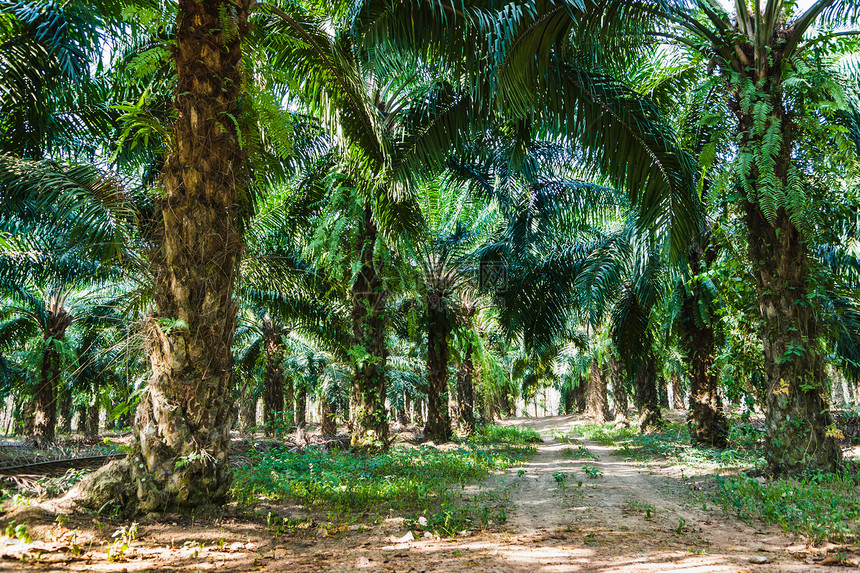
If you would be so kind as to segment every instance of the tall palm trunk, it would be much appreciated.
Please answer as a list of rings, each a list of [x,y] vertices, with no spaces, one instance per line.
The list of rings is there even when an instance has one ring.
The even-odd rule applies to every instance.
[[[384,286],[377,273],[373,254],[378,235],[378,231],[372,217],[371,206],[366,205],[359,240],[359,260],[361,267],[352,289],[352,321],[354,346],[364,349],[365,355],[356,363],[352,389],[352,408],[353,434],[351,441],[353,447],[362,448],[388,447],[388,422],[385,407],[386,387],[385,380],[386,352],[383,314],[385,302]]]
[[[66,331],[73,321],[72,315],[63,308],[61,297],[53,297],[46,303],[47,317],[47,322],[43,337],[45,345],[39,376],[39,382],[35,395],[34,406],[33,437],[36,447],[42,448],[51,444],[54,440],[57,422],[57,408],[56,399],[59,391],[61,370],[60,357],[56,345],[65,339]]]
[[[474,366],[472,358],[473,348],[471,343],[467,342],[466,348],[458,370],[457,379],[458,407],[458,426],[460,430],[470,435],[474,432],[475,428],[474,405]]]
[[[321,431],[323,435],[332,436],[337,433],[337,429],[336,414],[329,401],[325,395],[321,395],[319,399],[320,416],[321,424]]]
[[[280,330],[272,319],[266,317],[262,323],[266,357],[266,366],[264,382],[265,386],[264,426],[267,435],[274,435],[276,422],[284,420],[284,375],[281,365],[284,355],[285,345],[281,337]]]
[[[307,398],[308,392],[306,386],[302,385],[298,387],[296,394],[296,400],[295,421],[297,428],[302,428],[306,426],[307,422]]]
[[[765,456],[770,470],[777,474],[794,474],[813,469],[832,471],[841,459],[841,450],[833,435],[827,431],[832,425],[825,389],[824,357],[809,266],[809,253],[806,240],[784,207],[780,206],[768,218],[763,208],[762,199],[768,192],[761,182],[763,174],[753,167],[746,184],[754,190],[743,204],[748,232],[748,254],[756,284],[757,300],[762,319],[760,330],[764,356],[763,371],[767,391],[766,440]],[[780,147],[771,156],[773,174],[780,185],[788,187],[792,159],[793,125],[783,106],[779,89],[771,83],[780,74],[777,69],[762,88],[774,109],[769,118],[781,131]],[[766,146],[750,109],[745,108],[740,95],[730,105],[738,119],[741,133],[745,134],[741,142],[741,151],[753,152]]]
[[[636,404],[639,411],[639,428],[642,433],[649,430],[659,428],[663,423],[661,411],[659,406],[656,380],[657,374],[654,356],[650,355],[642,360],[636,376]]]
[[[670,384],[672,391],[672,408],[676,410],[682,410],[685,408],[684,391],[682,385],[680,376],[676,374],[673,374],[670,379]]]
[[[620,417],[627,418],[627,411],[629,407],[629,402],[627,390],[623,376],[622,366],[620,362],[614,354],[610,354],[608,359],[609,375],[611,379],[616,418]]]
[[[590,375],[586,385],[586,406],[585,415],[591,418],[598,423],[603,423],[611,419],[611,414],[609,409],[607,393],[607,380],[596,358],[591,363]]]
[[[451,423],[448,410],[448,367],[449,355],[448,336],[451,328],[449,314],[444,302],[444,293],[432,290],[428,295],[428,326],[427,335],[428,339],[427,362],[429,382],[428,387],[428,412],[427,421],[424,431],[425,437],[438,443],[443,443],[449,441],[451,437]]]
[[[713,327],[694,315],[695,309],[699,302],[694,293],[684,298],[681,309],[681,335],[687,355],[690,379],[690,402],[688,421],[691,438],[694,443],[698,442],[720,447],[727,446],[728,426],[719,394],[717,374],[713,371],[715,356],[715,335]],[[690,262],[696,270],[704,254],[701,249],[693,248],[691,252]]]
[[[37,448],[43,448],[53,443],[56,429],[56,414],[55,389],[59,376],[59,355],[53,344],[53,340],[48,338],[42,358],[38,386],[36,390],[34,403],[33,436],[34,443]]]
[[[86,417],[80,421],[84,426],[84,434],[87,439],[94,439],[98,437],[100,416],[99,383],[95,378],[92,382],[90,402],[86,408]]]
[[[236,305],[233,296],[243,244],[239,223],[244,203],[245,158],[237,123],[243,86],[241,42],[247,28],[248,0],[179,0],[174,52],[177,75],[175,104],[177,115],[173,128],[176,146],[166,162],[163,175],[164,195],[160,206],[162,221],[160,247],[153,255],[157,265],[154,294],[157,312],[148,324],[147,348],[152,374],[137,411],[130,461],[139,512],[218,505],[225,502],[231,479],[228,452],[233,413],[231,348],[236,325]]]

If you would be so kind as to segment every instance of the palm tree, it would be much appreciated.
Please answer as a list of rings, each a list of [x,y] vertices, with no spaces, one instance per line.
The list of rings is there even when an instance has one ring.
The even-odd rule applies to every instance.
[[[355,255],[350,269],[352,330],[355,373],[352,396],[354,425],[353,442],[356,447],[386,447],[388,440],[388,421],[384,406],[386,377],[385,319],[386,286],[382,276],[387,241],[420,231],[419,218],[412,195],[415,184],[426,172],[441,168],[454,142],[461,136],[461,126],[467,125],[470,99],[453,88],[444,69],[416,58],[397,59],[395,54],[362,47],[363,38],[356,19],[359,11],[346,8],[346,4],[330,7],[328,13],[320,15],[294,5],[262,7],[273,16],[264,31],[273,51],[273,64],[293,75],[297,103],[318,119],[333,140],[337,176],[333,180],[339,187],[353,189],[356,203],[351,208]]]
[[[812,468],[831,470],[840,459],[840,450],[830,430],[831,420],[822,388],[826,387],[821,317],[815,300],[818,289],[811,271],[810,248],[820,231],[816,208],[824,198],[806,183],[806,175],[814,170],[814,149],[840,149],[832,134],[821,127],[841,120],[830,108],[848,110],[842,102],[848,102],[832,57],[823,47],[825,41],[839,42],[857,33],[857,4],[820,0],[804,11],[796,13],[794,5],[775,0],[751,5],[744,0],[734,2],[735,15],[731,18],[718,3],[706,0],[692,2],[636,3],[610,1],[595,3],[586,30],[623,14],[621,20],[693,54],[701,66],[715,72],[705,83],[706,99],[698,104],[711,115],[710,124],[721,122],[734,150],[729,191],[741,213],[747,230],[748,255],[756,285],[756,296],[761,315],[760,335],[764,354],[763,370],[767,393],[767,461],[774,473],[794,473]],[[845,155],[837,151],[829,159],[844,165]],[[620,26],[601,34],[613,41]],[[721,106],[715,98],[724,98]]]
[[[155,314],[147,323],[147,347],[152,373],[147,390],[138,405],[130,467],[137,491],[131,503],[137,511],[149,512],[170,507],[197,507],[224,502],[231,481],[227,458],[232,420],[232,344],[236,323],[236,304],[233,298],[243,242],[240,225],[247,211],[247,173],[240,129],[240,100],[245,83],[241,69],[242,41],[247,30],[248,2],[182,1],[178,4],[175,57],[177,74],[176,119],[172,129],[175,145],[164,166],[159,245],[153,256],[157,269],[155,275]]]

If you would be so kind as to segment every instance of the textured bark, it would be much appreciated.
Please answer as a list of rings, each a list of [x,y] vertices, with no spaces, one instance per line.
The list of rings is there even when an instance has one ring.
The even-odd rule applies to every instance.
[[[713,371],[715,356],[715,334],[711,325],[703,323],[694,316],[695,306],[698,302],[696,296],[691,295],[684,298],[681,310],[681,336],[686,348],[691,388],[688,421],[691,438],[694,444],[701,443],[723,448],[727,445],[728,431],[728,423],[724,413],[719,393],[717,374]],[[702,254],[701,250],[691,249],[691,263],[697,266]]]
[[[55,344],[64,340],[66,331],[73,321],[73,317],[62,306],[62,297],[53,297],[46,303],[47,319],[46,327],[43,333],[45,348],[42,358],[38,386],[36,390],[33,406],[33,436],[34,444],[39,448],[48,447],[54,440],[57,422],[57,409],[56,398],[60,384],[60,357]]]
[[[247,29],[248,0],[179,0],[174,51],[177,76],[175,104],[177,116],[173,126],[175,147],[166,162],[163,174],[164,195],[160,202],[161,225],[158,249],[152,254],[156,266],[154,296],[157,313],[147,323],[146,344],[152,372],[137,411],[129,460],[135,491],[132,501],[139,512],[196,509],[225,502],[231,479],[228,453],[233,414],[231,347],[236,326],[236,304],[233,297],[243,245],[240,224],[245,198],[246,162],[237,125],[244,82],[241,66],[241,41]]]
[[[100,416],[100,402],[98,396],[98,390],[97,386],[93,390],[93,395],[90,399],[90,404],[87,406],[85,419],[82,421],[84,425],[84,434],[87,439],[94,439],[98,437]]]
[[[448,385],[448,368],[449,354],[448,337],[451,327],[449,314],[444,303],[444,293],[436,291],[431,291],[428,295],[428,328],[427,332],[428,340],[427,359],[428,377],[428,409],[427,422],[424,429],[425,437],[437,443],[443,443],[450,440],[452,432],[449,414]]]
[[[670,380],[670,383],[672,391],[672,408],[676,410],[681,410],[685,409],[684,391],[682,386],[680,377],[677,375],[673,375]]]
[[[623,370],[620,361],[611,353],[608,360],[609,374],[611,380],[615,409],[615,416],[626,418],[629,404],[627,389],[623,377]]]
[[[387,356],[383,315],[385,304],[385,289],[377,273],[373,255],[378,233],[376,226],[373,220],[370,205],[365,207],[359,242],[361,269],[352,288],[352,321],[354,346],[365,349],[366,357],[356,365],[351,398],[352,446],[361,449],[387,448],[389,439],[387,413],[385,407],[386,388],[385,371]]]
[[[457,420],[459,429],[463,432],[470,435],[474,432],[475,428],[474,403],[474,388],[473,384],[474,374],[474,367],[472,359],[472,343],[468,343],[458,370],[457,379],[458,405],[458,413]]]
[[[748,232],[748,256],[755,279],[756,295],[761,317],[760,336],[763,348],[762,368],[766,389],[766,436],[765,455],[770,471],[775,474],[795,474],[815,470],[832,471],[841,460],[841,450],[835,438],[828,406],[824,373],[824,354],[816,311],[815,290],[810,273],[808,239],[802,235],[784,206],[777,203],[766,209],[761,200],[770,194],[764,183],[772,179],[790,194],[789,175],[792,164],[795,129],[794,121],[784,107],[787,101],[782,84],[785,67],[783,60],[787,39],[804,30],[783,24],[777,26],[765,49],[756,49],[750,42],[738,48],[753,65],[739,67],[741,76],[757,87],[752,95],[738,85],[727,104],[737,119],[738,149],[752,156],[774,139],[766,135],[774,126],[779,130],[778,149],[772,149],[766,165],[767,173],[761,173],[757,164],[753,164],[743,184],[748,191],[742,203]],[[749,95],[754,96],[770,110],[765,119],[766,125],[756,124],[754,110],[762,108]]]
[[[300,385],[296,392],[296,398],[295,423],[298,428],[304,428],[307,424],[307,388]]]
[[[336,414],[330,403],[326,397],[322,396],[320,399],[320,409],[321,431],[324,436],[334,436],[337,432]]]
[[[40,372],[39,383],[35,393],[33,419],[33,439],[36,447],[43,448],[53,443],[55,437],[56,423],[55,382],[59,376],[59,357],[53,345],[49,342],[43,354]]]
[[[834,437],[828,435],[827,430],[833,425],[825,392],[824,353],[820,345],[818,320],[809,300],[809,271],[807,247],[800,234],[781,209],[774,227],[766,219],[757,205],[747,205],[747,218],[750,234],[749,255],[754,264],[758,300],[762,318],[762,339],[764,354],[763,372],[767,388],[766,437],[765,455],[770,469],[774,474],[795,474],[812,469],[833,471],[841,458],[841,450]]]
[[[642,360],[636,376],[636,400],[639,411],[639,432],[646,432],[650,430],[659,428],[664,424],[658,402],[656,379],[657,378],[655,360],[652,355]]]
[[[284,374],[281,367],[281,363],[284,357],[285,345],[281,336],[281,327],[268,317],[262,323],[266,357],[266,367],[264,381],[265,390],[264,399],[264,424],[266,435],[273,435],[279,422],[284,422]]]
[[[586,397],[586,404],[585,415],[589,417],[597,423],[603,423],[611,419],[611,415],[608,404],[607,385],[607,381],[601,368],[596,359],[592,363],[585,391]]]

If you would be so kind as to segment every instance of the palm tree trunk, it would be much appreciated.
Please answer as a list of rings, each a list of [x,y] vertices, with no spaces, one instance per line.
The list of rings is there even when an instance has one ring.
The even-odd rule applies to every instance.
[[[448,336],[450,329],[450,323],[448,313],[445,307],[441,293],[431,291],[428,295],[428,328],[427,332],[428,342],[427,356],[428,378],[428,414],[424,432],[426,438],[437,443],[442,443],[450,441],[451,435],[451,423],[448,410],[448,365],[449,357]]]
[[[55,387],[59,376],[59,355],[55,348],[53,339],[49,337],[46,342],[46,346],[43,354],[39,378],[39,383],[34,396],[34,405],[33,438],[36,448],[43,448],[53,443],[55,435],[56,421]]]
[[[337,432],[336,414],[328,399],[324,395],[320,397],[320,408],[321,430],[322,434],[328,436],[334,436]]]
[[[302,428],[306,426],[307,422],[307,396],[308,392],[307,389],[304,385],[300,385],[296,392],[296,415],[295,413],[296,425],[298,428]]]
[[[575,413],[580,414],[584,412],[586,407],[586,392],[585,394],[586,383],[582,378],[580,374],[572,385],[572,393],[573,409]]]
[[[756,282],[757,299],[762,319],[760,330],[763,349],[763,374],[767,389],[766,408],[766,439],[765,456],[770,470],[775,474],[797,474],[813,470],[833,471],[841,459],[841,450],[831,429],[833,424],[825,392],[824,355],[816,310],[815,292],[809,266],[809,254],[806,239],[795,225],[786,209],[779,205],[768,219],[762,207],[761,198],[769,192],[759,183],[760,173],[752,168],[747,183],[755,190],[743,204],[748,232],[748,255]],[[773,107],[771,118],[780,125],[781,138],[779,151],[772,158],[774,175],[781,185],[788,186],[794,134],[791,119],[785,112],[779,95],[770,96]],[[754,135],[755,120],[737,96],[730,104],[738,119],[740,132],[745,134],[740,146],[743,151],[753,151],[762,144],[763,135]],[[774,89],[770,83],[766,83],[764,89]]]
[[[642,360],[636,378],[636,402],[640,413],[639,420],[639,426],[640,432],[644,432],[661,427],[663,423],[662,416],[658,401],[656,381],[656,364],[653,356],[649,356]]]
[[[175,147],[166,162],[163,175],[164,195],[161,204],[160,248],[152,255],[157,265],[154,294],[157,312],[147,325],[147,350],[152,372],[147,389],[138,406],[129,461],[136,490],[137,511],[146,513],[171,509],[198,509],[226,502],[231,476],[228,455],[233,409],[231,348],[236,325],[236,304],[233,298],[243,244],[240,224],[245,198],[246,161],[237,122],[241,121],[240,102],[244,84],[241,43],[247,28],[248,0],[179,0],[174,52],[177,75],[174,132]]]
[[[670,382],[672,393],[672,408],[676,410],[681,410],[685,409],[684,391],[681,382],[681,378],[676,374],[671,377]]]
[[[694,313],[697,300],[695,296],[686,296],[682,304],[681,313],[681,323],[682,339],[685,343],[689,370],[691,388],[688,421],[692,443],[702,443],[724,448],[727,444],[728,423],[724,413],[719,393],[717,376],[713,369],[715,357],[715,334],[711,325],[702,323],[701,319],[697,320]],[[694,249],[691,263],[697,263],[696,251]]]
[[[469,435],[473,433],[475,429],[474,404],[474,388],[473,384],[474,372],[474,365],[472,359],[472,345],[468,342],[458,371],[457,380],[458,404],[458,425],[460,430]]]
[[[828,430],[833,424],[825,394],[824,356],[819,339],[820,333],[811,290],[807,248],[803,238],[781,208],[774,226],[769,223],[758,205],[748,204],[746,209],[749,232],[749,258],[756,263],[753,268],[756,280],[757,296],[762,317],[761,336],[764,354],[763,372],[767,388],[766,437],[765,455],[770,469],[776,474],[795,474],[813,469],[833,471],[841,458],[841,448]]]
[[[85,420],[82,420],[84,427],[84,434],[87,439],[95,439],[98,437],[100,414],[100,403],[98,393],[98,380],[93,381],[92,395],[90,399],[91,403],[87,407]]]
[[[359,243],[361,269],[352,288],[352,310],[353,342],[355,347],[364,349],[366,355],[358,360],[355,369],[352,392],[352,409],[353,433],[351,441],[353,447],[361,449],[388,448],[388,423],[385,402],[386,393],[385,374],[387,355],[385,344],[385,332],[383,316],[385,301],[384,287],[377,273],[373,254],[378,235],[378,231],[372,217],[371,206],[366,205]]]
[[[283,389],[284,377],[281,365],[284,355],[285,345],[275,324],[271,319],[267,318],[263,322],[263,332],[266,356],[264,411],[264,426],[266,435],[270,436],[275,433],[277,422],[282,422],[284,418],[284,393]]]
[[[614,354],[610,354],[608,361],[609,373],[611,379],[616,418],[621,417],[626,419],[629,406],[629,402],[627,390],[623,376],[622,366],[620,362]]]
[[[589,417],[598,423],[603,423],[611,419],[611,414],[609,409],[607,391],[607,381],[597,360],[594,359],[591,364],[590,375],[586,385],[586,406],[585,415]]]

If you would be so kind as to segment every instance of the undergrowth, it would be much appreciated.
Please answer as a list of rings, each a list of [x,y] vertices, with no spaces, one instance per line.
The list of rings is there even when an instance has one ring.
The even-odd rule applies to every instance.
[[[422,515],[426,528],[441,535],[447,535],[504,521],[504,512],[493,499],[468,497],[462,493],[466,485],[485,478],[490,472],[500,470],[523,459],[536,449],[531,444],[537,432],[491,426],[482,428],[463,445],[445,450],[425,446],[415,447],[398,446],[385,453],[372,455],[309,448],[301,453],[275,448],[258,455],[251,454],[250,465],[235,470],[233,495],[241,504],[252,505],[258,501],[286,501],[327,512],[333,525],[353,522],[370,514],[405,517],[413,520]]]
[[[617,453],[637,461],[646,461],[665,458],[677,463],[682,463],[693,467],[713,469],[735,467],[761,467],[764,463],[764,459],[759,448],[759,444],[762,437],[760,431],[748,425],[732,424],[729,436],[729,447],[721,449],[704,446],[691,446],[688,428],[684,423],[667,423],[660,431],[641,435],[636,428],[618,427],[611,424],[586,424],[573,430],[576,434],[603,445],[617,447]]]
[[[730,478],[716,477],[717,486],[713,499],[727,512],[731,511],[747,522],[758,517],[768,523],[781,525],[783,530],[807,535],[814,544],[830,540],[843,543],[857,538],[860,533],[860,501],[856,491],[860,483],[860,470],[855,466],[836,473],[814,473],[794,479],[781,479],[768,482],[744,475]]]

